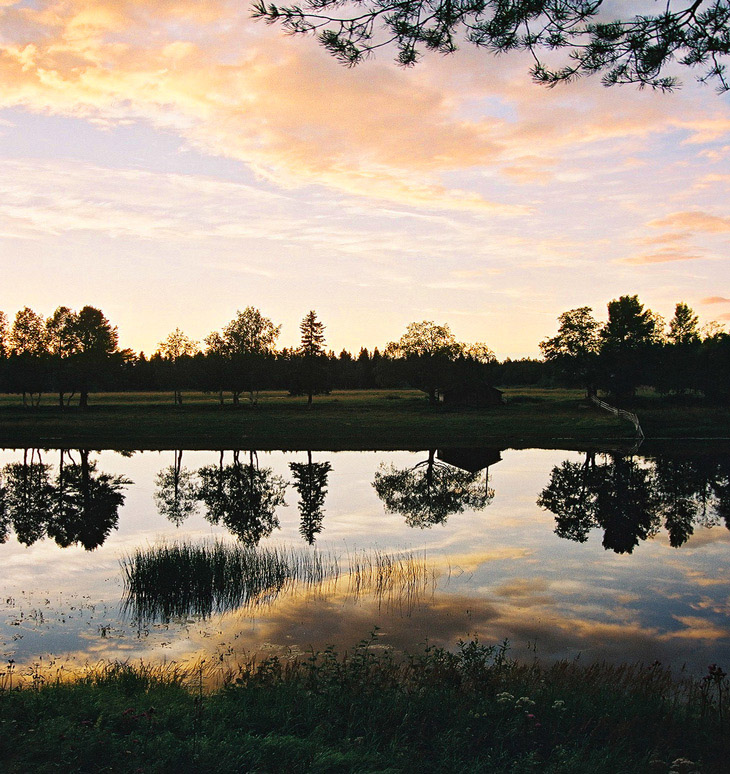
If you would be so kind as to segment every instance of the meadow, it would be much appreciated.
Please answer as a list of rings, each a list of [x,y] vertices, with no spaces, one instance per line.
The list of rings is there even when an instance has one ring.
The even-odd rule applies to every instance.
[[[66,447],[131,449],[206,448],[307,449],[311,450],[433,448],[440,445],[563,448],[585,448],[598,444],[633,441],[635,431],[630,424],[588,405],[581,390],[530,388],[506,388],[504,405],[478,409],[430,405],[420,392],[412,390],[337,391],[315,397],[313,406],[307,410],[305,397],[293,397],[285,392],[262,392],[257,404],[220,405],[217,394],[183,393],[183,406],[174,406],[171,394],[157,392],[135,393],[104,393],[92,395],[90,408],[83,411],[74,406],[59,410],[52,395],[47,395],[38,407],[21,407],[19,395],[0,395],[0,445],[7,447],[58,446]],[[730,408],[687,399],[683,401],[664,399],[649,393],[637,397],[636,406],[647,439],[730,439]]]

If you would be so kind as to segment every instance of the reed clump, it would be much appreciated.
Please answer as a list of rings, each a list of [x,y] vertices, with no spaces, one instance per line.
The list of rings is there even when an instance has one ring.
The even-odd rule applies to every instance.
[[[121,561],[125,586],[124,606],[127,613],[145,620],[159,620],[166,621],[191,615],[206,618],[213,614],[256,605],[276,597],[294,585],[313,586],[339,575],[339,567],[336,557],[325,553],[277,547],[257,547],[219,541],[196,543],[181,541],[138,549]]]
[[[156,545],[138,549],[121,560],[125,589],[123,609],[126,616],[145,621],[169,621],[193,616],[205,619],[214,614],[240,609],[250,609],[273,602],[283,594],[317,590],[324,593],[341,593],[353,599],[372,594],[378,604],[408,612],[434,590],[437,574],[424,553],[390,553],[374,549],[349,554],[342,559],[332,553],[314,549],[252,546],[222,541],[196,543],[182,541]]]

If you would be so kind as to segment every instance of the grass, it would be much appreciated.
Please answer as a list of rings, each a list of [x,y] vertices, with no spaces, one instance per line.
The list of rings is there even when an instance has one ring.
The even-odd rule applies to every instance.
[[[631,425],[585,404],[581,391],[530,389],[506,390],[506,405],[481,409],[458,409],[429,405],[422,393],[409,390],[342,391],[316,397],[311,411],[306,409],[306,398],[292,397],[283,392],[262,392],[258,405],[218,406],[217,396],[186,392],[183,407],[175,407],[167,393],[114,393],[91,395],[92,406],[84,413],[77,408],[62,410],[49,403],[33,409],[20,407],[18,396],[0,396],[0,447],[45,446],[75,448],[158,449],[180,448],[193,449],[229,448],[338,450],[343,449],[408,449],[465,446],[584,448],[598,443],[631,442],[634,433]]]
[[[333,554],[299,548],[257,547],[219,541],[196,543],[178,541],[138,549],[121,561],[125,590],[123,606],[126,616],[146,622],[171,620],[192,615],[207,618],[213,614],[270,603],[281,595],[328,586],[329,592],[336,592],[342,582],[346,583],[346,595],[353,598],[371,593],[380,604],[409,611],[435,582],[435,570],[429,569],[425,555],[417,556],[410,553],[392,554],[376,550],[355,552],[342,560]]]
[[[298,660],[269,659],[246,663],[226,673],[222,688],[204,691],[205,663],[188,669],[114,663],[89,669],[75,681],[41,680],[24,690],[9,690],[7,671],[0,692],[0,759],[7,774],[31,772],[217,772],[382,772],[439,772],[537,774],[664,774],[694,771],[709,774],[725,772],[728,750],[728,704],[726,679],[715,672],[706,679],[678,678],[657,664],[642,666],[583,665],[564,662],[549,666],[514,663],[504,647],[486,647],[476,641],[461,642],[454,652],[427,647],[412,656],[399,657],[374,645],[374,636],[342,656],[329,649]]]

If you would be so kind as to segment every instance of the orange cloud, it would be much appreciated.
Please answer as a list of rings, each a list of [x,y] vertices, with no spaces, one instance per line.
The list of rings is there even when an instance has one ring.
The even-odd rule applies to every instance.
[[[641,140],[656,132],[683,131],[695,142],[730,130],[730,118],[719,110],[677,111],[673,96],[662,102],[625,90],[620,103],[590,82],[574,84],[567,99],[530,85],[525,73],[492,66],[488,85],[482,75],[485,53],[464,51],[447,66],[435,58],[413,72],[398,69],[382,60],[351,70],[344,69],[312,41],[283,36],[280,30],[250,21],[248,5],[225,0],[50,0],[29,7],[5,1],[0,6],[0,27],[5,35],[0,46],[0,105],[81,117],[102,122],[141,120],[176,131],[201,150],[242,161],[279,185],[321,184],[348,193],[415,206],[468,210],[490,215],[517,216],[531,212],[528,206],[463,188],[449,180],[449,173],[490,169],[515,182],[547,182],[567,157],[605,155],[607,141]],[[499,105],[508,102],[515,116],[501,116]],[[483,105],[477,117],[469,108],[473,100]],[[637,163],[634,155],[616,165]]]
[[[701,255],[689,253],[682,249],[676,248],[668,247],[652,253],[646,253],[621,259],[616,262],[621,263],[635,265],[641,265],[672,262],[678,261],[697,260],[703,257]]]
[[[730,303],[730,298],[719,296],[711,296],[702,299],[700,303],[706,304]]]
[[[730,218],[726,217],[722,217],[699,211],[684,211],[673,213],[665,217],[648,222],[648,225],[652,227],[660,227],[677,228],[710,233],[719,233],[730,232]]]

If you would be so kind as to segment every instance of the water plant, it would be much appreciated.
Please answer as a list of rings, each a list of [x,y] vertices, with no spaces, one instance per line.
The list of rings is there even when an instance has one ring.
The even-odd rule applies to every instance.
[[[196,543],[180,541],[138,549],[121,560],[125,586],[124,608],[126,613],[145,620],[168,620],[191,615],[206,618],[213,614],[255,605],[275,597],[294,584],[313,585],[338,575],[339,569],[336,557],[314,550],[300,550],[275,547],[257,547],[220,541]]]
[[[125,589],[122,612],[128,617],[142,621],[167,621],[189,616],[207,618],[214,614],[255,607],[273,602],[283,594],[316,590],[331,593],[340,593],[354,599],[369,595],[388,609],[397,608],[406,614],[434,588],[437,574],[424,553],[389,553],[375,549],[355,552],[342,558],[330,552],[307,548],[258,547],[223,541],[201,542],[178,541],[139,548],[121,560]]]

